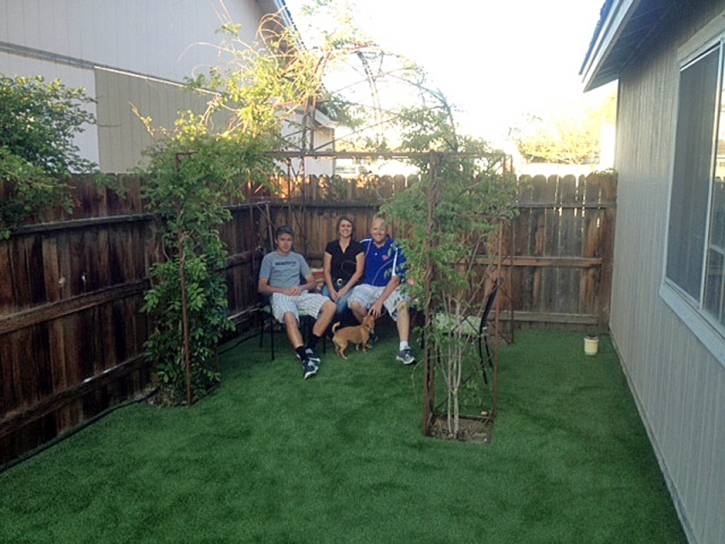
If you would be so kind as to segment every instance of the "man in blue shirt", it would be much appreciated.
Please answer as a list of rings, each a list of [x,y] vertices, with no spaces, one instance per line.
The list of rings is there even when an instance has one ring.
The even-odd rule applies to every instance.
[[[293,251],[293,229],[288,226],[281,226],[275,231],[276,251],[267,254],[263,259],[260,269],[258,292],[263,295],[270,296],[273,315],[279,322],[284,324],[289,339],[303,366],[303,377],[306,379],[316,374],[320,364],[320,358],[314,351],[317,343],[325,332],[335,314],[336,306],[330,299],[322,295],[308,292],[315,290],[317,284],[307,263],[301,255]],[[308,344],[305,348],[299,326],[299,311],[303,311],[317,318]],[[301,276],[306,281],[300,285]]]
[[[407,365],[414,364],[416,360],[409,345],[410,323],[409,307],[410,299],[403,289],[406,260],[402,250],[388,234],[384,218],[376,217],[373,221],[370,233],[372,237],[361,241],[365,249],[365,271],[363,283],[354,288],[347,304],[360,323],[366,314],[370,314],[376,319],[382,315],[384,308],[396,323],[399,336],[399,351],[396,359]]]

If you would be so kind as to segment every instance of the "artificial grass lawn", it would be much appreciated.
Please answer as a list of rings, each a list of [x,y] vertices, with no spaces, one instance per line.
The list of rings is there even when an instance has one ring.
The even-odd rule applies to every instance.
[[[0,542],[237,542],[594,543],[677,543],[686,541],[608,336],[601,338],[598,356],[585,357],[581,333],[542,331],[517,331],[515,344],[500,347],[499,411],[490,445],[441,441],[422,437],[422,365],[411,369],[394,360],[397,342],[393,331],[383,331],[383,341],[367,354],[351,352],[349,362],[337,358],[329,345],[319,375],[305,382],[284,336],[279,334],[278,355],[274,363],[254,339],[231,348],[222,356],[223,384],[213,395],[189,408],[159,408],[138,404],[127,406],[0,475]]]

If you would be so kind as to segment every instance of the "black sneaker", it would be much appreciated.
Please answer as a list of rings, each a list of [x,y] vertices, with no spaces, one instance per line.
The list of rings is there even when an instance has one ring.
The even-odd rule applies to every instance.
[[[305,352],[306,356],[306,358],[317,366],[321,363],[321,359],[320,358],[316,353],[315,351],[310,348],[306,348]]]
[[[307,379],[313,376],[317,373],[319,368],[317,364],[312,361],[308,359],[303,359],[303,379]]]
[[[406,365],[411,365],[417,362],[413,354],[411,349],[405,349],[398,352],[396,359]]]
[[[378,343],[379,339],[378,335],[374,332],[370,334],[367,345],[366,344],[367,349],[374,347],[374,345]]]

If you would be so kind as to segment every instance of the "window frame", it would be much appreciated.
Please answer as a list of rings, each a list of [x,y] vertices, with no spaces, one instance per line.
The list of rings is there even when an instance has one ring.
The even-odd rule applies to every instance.
[[[699,33],[691,38],[678,52],[677,86],[675,119],[673,135],[673,152],[671,156],[666,223],[667,230],[664,239],[664,260],[662,266],[662,281],[660,285],[659,294],[666,304],[679,316],[702,343],[721,363],[725,366],[725,323],[721,323],[707,310],[704,298],[705,293],[712,218],[712,203],[717,155],[717,146],[720,123],[725,123],[725,49],[725,26],[712,31],[708,39],[704,39]],[[697,299],[668,277],[668,269],[673,188],[675,181],[675,163],[680,107],[680,85],[682,72],[704,57],[716,47],[719,53],[715,114],[716,118],[713,128],[713,143],[710,160],[710,172],[706,205],[705,228],[702,256],[702,270],[700,276],[700,285]]]
[[[679,70],[674,150],[671,170],[668,206],[668,217],[665,258],[665,280],[680,289],[701,311],[704,307],[704,289],[710,234],[710,213],[711,209],[716,155],[716,137],[719,125],[723,84],[723,42],[721,40],[700,51],[695,57],[680,65]],[[684,72],[713,55],[717,72],[713,79],[715,86],[715,95],[712,107],[712,117],[706,121],[695,112],[695,120],[711,123],[709,135],[702,138],[709,147],[707,165],[702,165],[697,152],[702,124],[686,126],[684,135],[688,142],[695,139],[695,147],[684,146],[687,150],[684,155],[695,155],[694,159],[684,164],[686,172],[697,174],[683,182],[677,158],[681,155],[678,143],[680,136],[681,91]],[[678,219],[684,221],[689,229],[678,229],[678,233],[686,232],[685,239],[697,238],[700,243],[696,250],[699,261],[696,278],[676,268],[670,276],[670,268],[669,252],[673,238],[671,234],[673,223],[673,197],[675,192],[679,195],[703,193],[699,201],[694,201],[693,208],[688,210],[685,206],[679,208]],[[690,246],[682,247],[682,237],[678,235],[673,244],[680,254],[685,250],[685,255],[692,252]],[[695,225],[693,220],[704,208],[706,216]],[[685,109],[684,113],[691,119],[690,111]],[[694,189],[688,191],[688,186]]]

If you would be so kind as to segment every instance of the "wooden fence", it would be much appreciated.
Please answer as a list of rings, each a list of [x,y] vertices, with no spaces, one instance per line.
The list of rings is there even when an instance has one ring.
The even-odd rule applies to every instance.
[[[127,190],[123,197],[84,178],[74,180],[75,209],[71,217],[57,210],[18,230],[8,241],[0,241],[0,466],[65,433],[98,414],[142,393],[151,381],[152,373],[142,354],[150,323],[140,310],[149,282],[149,267],[163,256],[154,216],[144,209],[138,179],[119,176],[119,183]],[[502,298],[502,319],[521,326],[549,326],[606,329],[608,323],[616,186],[608,176],[571,177],[527,180],[521,193],[518,218],[503,230],[500,264],[507,280]],[[407,179],[398,176],[349,180],[310,177],[305,180],[278,180],[279,192],[246,187],[247,201],[229,205],[234,219],[221,230],[229,252],[226,270],[230,314],[242,333],[255,327],[256,285],[260,256],[271,248],[272,227],[291,223],[298,233],[296,248],[307,256],[312,266],[321,266],[325,242],[335,237],[335,223],[342,213],[356,222],[358,238],[365,237],[381,200],[405,188]],[[492,257],[481,256],[481,265],[490,266]],[[392,236],[404,234],[392,224]]]

